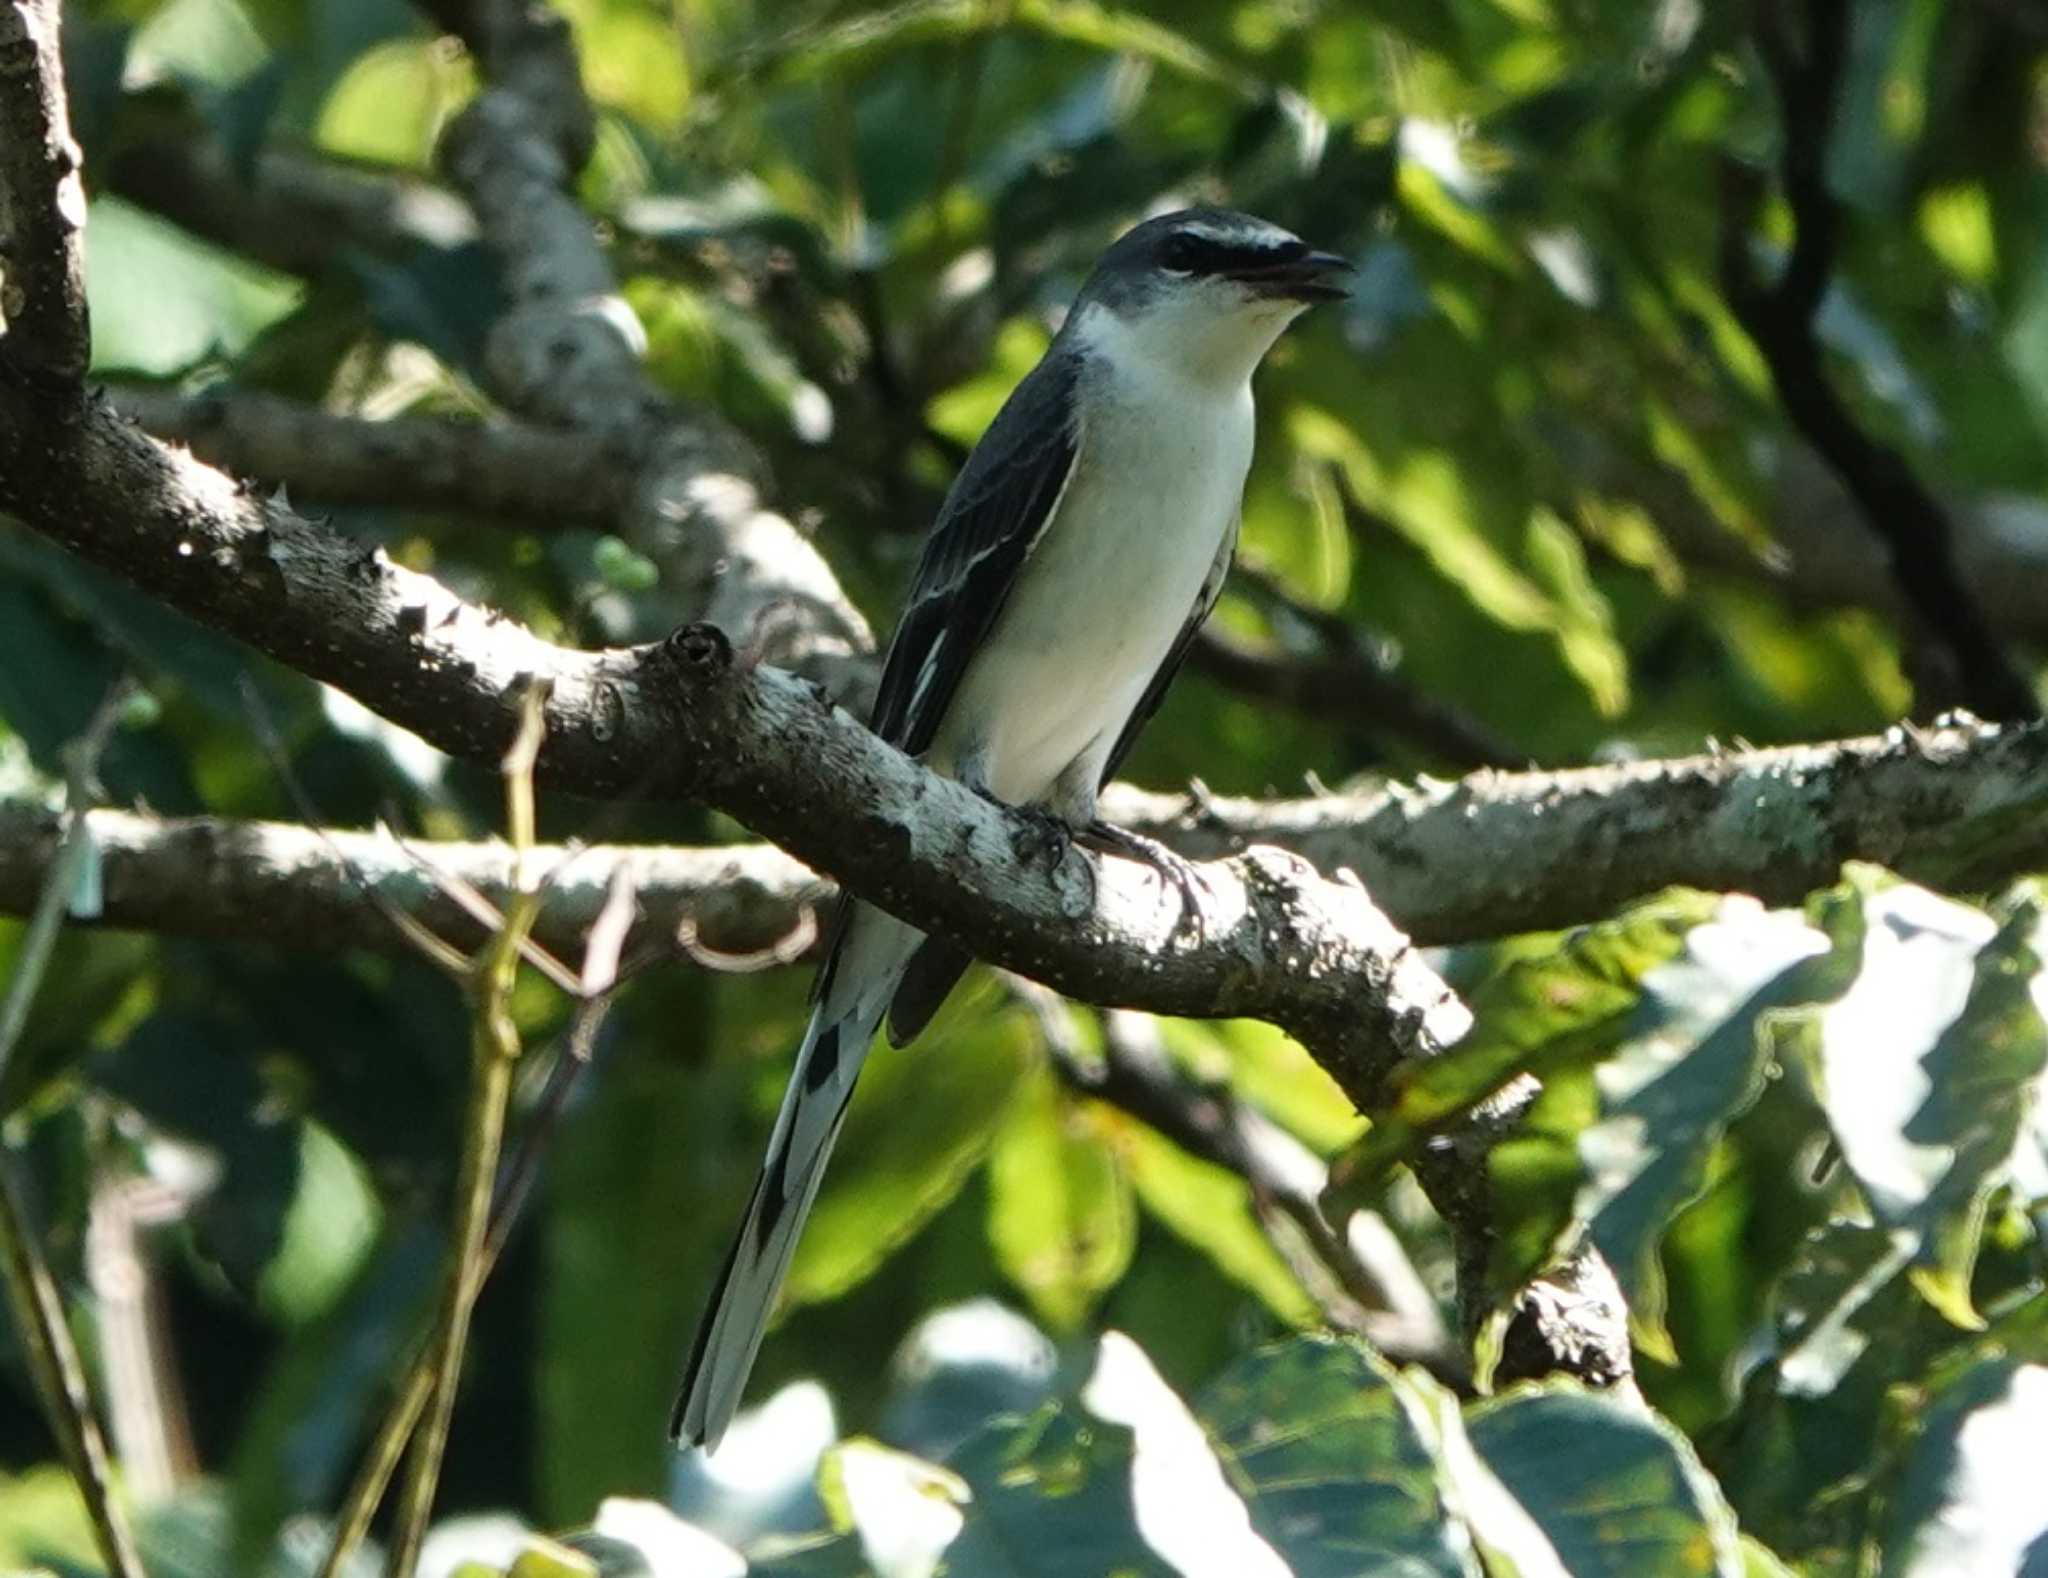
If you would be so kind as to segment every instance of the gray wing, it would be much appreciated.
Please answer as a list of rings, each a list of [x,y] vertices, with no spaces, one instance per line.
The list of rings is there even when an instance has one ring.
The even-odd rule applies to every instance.
[[[873,731],[911,755],[927,749],[968,664],[994,624],[1026,560],[1044,532],[1072,471],[1078,443],[1075,391],[1081,359],[1071,352],[1047,357],[1018,385],[976,447],[948,494],[922,555],[910,595],[887,655],[871,720]]]
[[[967,667],[1004,606],[1020,571],[1049,523],[1073,469],[1079,439],[1075,395],[1082,359],[1072,352],[1043,359],[1011,394],[955,479],[926,542],[905,608],[891,642],[870,720],[873,732],[912,756],[928,748]],[[914,1018],[921,1028],[965,967],[968,955],[944,944],[958,959],[942,965],[913,962],[910,974],[919,983],[945,976],[929,993],[914,985],[909,998],[932,997]],[[814,1000],[828,992],[853,907],[843,895],[826,930],[823,961],[813,984]],[[914,1028],[898,1035],[898,1044],[915,1034]]]
[[[1155,673],[1108,756],[1101,782],[1106,785],[1118,770],[1146,724],[1156,712],[1200,630],[1214,608],[1228,574],[1237,541],[1240,521],[1234,518],[1212,564],[1195,603],[1161,666]]]

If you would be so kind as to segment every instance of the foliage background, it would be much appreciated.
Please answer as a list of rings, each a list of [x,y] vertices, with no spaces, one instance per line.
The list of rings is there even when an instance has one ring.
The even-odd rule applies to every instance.
[[[1081,0],[944,0],[891,7],[736,0],[565,0],[600,130],[578,190],[605,230],[660,384],[739,423],[859,604],[882,629],[957,459],[1033,359],[1090,259],[1123,223],[1174,195],[1227,199],[1358,259],[1358,296],[1292,333],[1265,371],[1241,577],[1218,615],[1229,634],[1284,657],[1320,651],[1332,624],[1515,761],[1555,764],[1874,732],[1910,713],[1930,658],[1881,574],[1883,551],[1787,419],[1718,279],[1727,161],[1768,167],[1781,129],[1745,8],[1674,0],[1255,0],[1100,7]],[[1574,1217],[1593,1220],[1635,1301],[1641,1385],[1686,1472],[1717,1477],[1683,1515],[1718,1534],[1669,1571],[1731,1569],[1729,1514],[1801,1572],[1937,1571],[1926,1535],[1961,1501],[2011,1492],[1965,1420],[2043,1417],[2038,1084],[2044,1055],[2036,890],[1938,897],[1859,870],[1793,917],[1691,894],[1654,902],[1587,933],[1474,942],[1446,958],[1491,1044],[1554,1076],[1515,1167],[1517,1253],[1532,1263]],[[252,917],[246,943],[69,934],[0,1095],[90,1329],[89,1211],[129,1202],[201,1491],[173,1505],[259,1551],[285,1516],[331,1506],[432,1281],[463,1081],[463,1008],[443,979],[409,957],[292,945]],[[1215,1431],[1255,1348],[1322,1319],[1244,1183],[1056,1078],[1039,1018],[985,979],[914,1049],[872,1064],[754,1386],[821,1380],[837,1425],[943,1457],[974,1414],[1027,1404],[1089,1372],[1094,1333],[1122,1331]],[[398,0],[99,0],[66,8],[74,114],[94,195],[88,241],[97,375],[258,390],[377,416],[484,411],[475,359],[501,287],[474,240],[381,253],[296,235],[253,257],[169,222],[155,150],[209,148],[239,171],[278,145],[430,176],[436,137],[476,88],[470,60]],[[804,1005],[800,971],[723,975],[678,966],[633,984],[551,1152],[540,1197],[485,1294],[444,1487],[445,1510],[508,1510],[542,1529],[585,1523],[604,1495],[675,1496],[736,1540],[850,1518],[842,1497],[737,1511],[676,1465],[662,1434],[671,1382],[772,1117]],[[1859,0],[1826,175],[1847,216],[1818,331],[1848,407],[1941,492],[1966,545],[2020,567],[1992,616],[2033,674],[2048,402],[2048,35],[2030,8],[1987,0]],[[497,825],[495,784],[15,530],[0,531],[0,786],[36,798],[115,673],[136,670],[148,693],[104,761],[107,796],[165,813],[300,814],[252,729],[239,681],[252,674],[291,774],[325,821],[480,835]],[[560,640],[657,634],[688,612],[637,550],[599,532],[345,509],[335,522]],[[1136,782],[1257,794],[1472,765],[1325,696],[1288,708],[1199,670],[1185,676],[1129,767]],[[1170,1056],[1334,1158],[1365,1128],[1307,1057],[1262,1026],[1168,1024]],[[0,1368],[0,1556],[85,1556],[16,1352]],[[890,1363],[921,1317],[992,1296],[1058,1345],[951,1398]],[[548,833],[710,843],[742,831],[692,808],[548,804]],[[1513,1479],[1559,1440],[1643,1427],[1561,1416],[1522,1448],[1478,1413],[1474,1436],[1533,1509],[1560,1493]],[[1410,1184],[1369,1190],[1438,1296],[1449,1294],[1445,1243]],[[1583,1138],[1642,1093],[1634,1190],[1605,1187]],[[568,1005],[532,981],[517,1002],[530,1046],[562,1034]],[[1319,1398],[1419,1401],[1355,1358]],[[1123,1528],[1112,1508],[1080,1517],[1106,1543],[1049,1570],[1107,1570]],[[1745,243],[1770,267],[1793,233],[1776,199]],[[1298,1572],[1345,1570],[1329,1547],[1287,1550]],[[2048,1564],[2038,1528],[2006,1541]],[[1340,1484],[1322,1517],[1360,1515]],[[1617,1475],[1655,1455],[1621,1442]]]

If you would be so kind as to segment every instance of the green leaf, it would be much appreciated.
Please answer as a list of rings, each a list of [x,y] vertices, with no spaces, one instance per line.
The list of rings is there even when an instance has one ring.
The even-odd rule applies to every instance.
[[[1256,1020],[1161,1020],[1159,1030],[1165,1045],[1201,1082],[1227,1083],[1233,1093],[1322,1154],[1332,1153],[1358,1140],[1366,1123],[1331,1075],[1294,1039],[1275,1027]]]
[[[550,1156],[537,1343],[533,1347],[540,1509],[550,1527],[586,1520],[606,1495],[659,1495],[674,1463],[666,1425],[678,1363],[759,1161],[756,1137],[731,1119],[744,1108],[748,1069],[738,1057],[691,1061],[653,1052],[605,1061],[589,1076],[595,1087],[563,1127]],[[621,1005],[617,1020],[630,1043],[658,1049],[686,1024],[690,1039],[708,1046],[727,1033],[726,995],[698,976],[679,973],[642,989]],[[756,996],[756,1012],[767,1030],[789,1024]]]
[[[506,1578],[600,1578],[602,1570],[596,1560],[537,1535],[530,1540],[507,1571]],[[479,1566],[478,1571],[490,1571]]]
[[[1811,988],[1804,962],[1827,952],[1827,938],[1797,916],[1770,912],[1732,897],[1713,919],[1687,932],[1684,952],[1642,977],[1642,997],[1618,1051],[1599,1070],[1599,1120],[1576,1138],[1586,1175],[1572,1210],[1617,1273],[1634,1319],[1657,1325],[1663,1313],[1663,1286],[1657,1271],[1657,1249],[1673,1216],[1698,1194],[1714,1143],[1761,1091],[1770,1053],[1759,1020]]]
[[[1914,1247],[1910,1237],[1867,1223],[1837,1218],[1811,1234],[1803,1251],[1776,1289],[1776,1316],[1779,1337],[1778,1378],[1781,1389],[1796,1395],[1821,1395],[1834,1389],[1890,1323],[1889,1319],[1857,1321],[1911,1261]]]
[[[1853,878],[1862,896],[1861,969],[1844,995],[1817,1015],[1812,1064],[1819,1096],[1841,1154],[1879,1220],[1913,1248],[1914,1283],[1933,1305],[1961,1326],[1978,1326],[1969,1286],[1988,1197],[2009,1178],[2022,1139],[2031,1147],[2030,1120],[2048,1061],[2048,1034],[2034,996],[2041,969],[2042,907],[2037,891],[2023,888],[2002,906],[2003,922],[1920,888],[1865,873]]]
[[[1478,1571],[1469,1535],[1445,1499],[1433,1428],[1418,1422],[1418,1405],[1394,1371],[1361,1346],[1343,1339],[1302,1338],[1258,1350],[1233,1364],[1204,1390],[1195,1407],[1233,1483],[1244,1496],[1254,1529],[1287,1561],[1297,1578],[1331,1578],[1358,1573],[1475,1575]]]
[[[977,441],[1015,387],[1043,355],[1049,342],[1041,326],[1022,319],[1005,323],[998,332],[983,372],[933,398],[927,408],[927,418],[935,430],[968,446]]]
[[[1049,1071],[1041,1067],[1024,1078],[993,1141],[989,1159],[989,1237],[998,1265],[1029,1301],[1041,1320],[1058,1332],[1078,1328],[1102,1293],[1116,1284],[1129,1264],[1137,1237],[1131,1185],[1107,1139],[1091,1124],[1087,1109],[1062,1095]]]
[[[432,38],[409,37],[381,43],[359,56],[332,91],[320,113],[315,137],[324,150],[344,157],[423,170],[429,166],[433,147],[445,122],[475,90],[475,72],[467,54],[447,52]]]
[[[1241,1177],[1194,1157],[1144,1126],[1130,1120],[1121,1126],[1117,1142],[1139,1200],[1147,1212],[1212,1261],[1228,1277],[1254,1294],[1282,1321],[1299,1328],[1317,1323],[1321,1312],[1260,1226],[1246,1182]]]
[[[1677,890],[1631,907],[1615,919],[1576,929],[1543,950],[1520,954],[1467,995],[1475,1026],[1457,1046],[1437,1058],[1404,1066],[1391,1079],[1388,1105],[1371,1114],[1373,1126],[1342,1164],[1344,1201],[1374,1193],[1389,1166],[1410,1156],[1429,1134],[1442,1130],[1524,1072],[1543,1076],[1564,1066],[1598,1057],[1614,1045],[1639,1000],[1643,976],[1678,952],[1688,931],[1715,914],[1720,901],[1709,895]]]
[[[1503,1285],[1515,1285],[1573,1231],[1584,1227],[1613,1267],[1638,1326],[1662,1339],[1664,1290],[1656,1255],[1670,1221],[1700,1192],[1712,1151],[1729,1124],[1757,1099],[1771,1056],[1759,1024],[1774,1010],[1811,992],[1814,977],[1804,964],[1829,949],[1828,939],[1795,914],[1767,912],[1747,899],[1730,898],[1685,935],[1680,953],[1641,974],[1639,999],[1623,1025],[1618,1044],[1593,1073],[1553,1080],[1492,1166],[1502,1201],[1502,1237],[1521,1257],[1496,1267]]]
[[[17,1475],[0,1475],[0,1562],[11,1570],[42,1562],[59,1562],[82,1568],[96,1561],[97,1549],[92,1523],[69,1472],[59,1465],[34,1466]]]
[[[1982,1361],[1944,1391],[1925,1415],[1920,1437],[1893,1502],[1883,1572],[1887,1578],[1945,1578],[1949,1574],[2039,1573],[2048,1557],[2048,1510],[2039,1493],[2040,1446],[2048,1436],[2048,1368],[1995,1357]]]
[[[237,255],[214,247],[115,197],[100,197],[91,202],[87,228],[87,292],[93,332],[93,367],[169,377],[215,355],[233,355],[249,345],[262,329],[284,317],[299,299],[299,285]]]
[[[1901,1273],[1912,1251],[1895,1243],[1892,1234],[1866,1223],[1838,1220],[1813,1231],[1773,1293],[1772,1328],[1754,1347],[1773,1362],[1758,1364],[1748,1373],[1739,1409],[1715,1444],[1724,1483],[1747,1525],[1781,1551],[1792,1553],[1850,1553],[1869,1537],[1866,1489],[1898,1433],[1900,1383],[1916,1384],[1936,1349],[1929,1334],[1952,1339],[1956,1333],[1914,1297]]]
[[[615,536],[606,535],[597,539],[592,552],[592,563],[602,583],[614,590],[631,593],[651,591],[659,582],[660,572],[656,563]]]
[[[167,0],[136,29],[130,49],[132,80],[146,82],[165,77],[223,89],[258,71],[270,53],[261,34],[252,26],[248,11],[234,0]]]
[[[1130,1481],[1131,1432],[1093,1419],[1072,1403],[1049,1403],[1026,1419],[993,1421],[960,1446],[947,1460],[972,1491],[971,1512],[962,1533],[949,1550],[949,1567],[961,1573],[994,1578],[1067,1578],[1084,1572],[1162,1578],[1171,1572],[1137,1533]]]
[[[317,1317],[331,1308],[369,1256],[381,1223],[383,1211],[360,1161],[318,1122],[299,1123],[297,1185],[288,1202],[278,1250],[264,1267],[258,1285],[258,1298],[265,1311],[286,1325],[296,1325]]]
[[[1545,1535],[1570,1578],[1634,1578],[1651,1573],[1670,1578],[1691,1574],[1740,1578],[1745,1568],[1732,1515],[1686,1439],[1667,1422],[1638,1405],[1567,1383],[1523,1389],[1470,1410],[1466,1423],[1473,1448]]]
[[[854,1532],[869,1563],[884,1578],[925,1578],[939,1569],[939,1561],[964,1526],[963,1508],[972,1500],[968,1485],[955,1473],[865,1438],[853,1438],[830,1449],[819,1464],[819,1488],[836,1528]]]
[[[870,1056],[812,1216],[794,1257],[783,1297],[791,1305],[834,1298],[864,1280],[949,1202],[985,1153],[1032,1060],[1030,1036],[1019,1015],[986,1020],[987,1032],[972,1039],[936,1034],[913,1050],[877,1047]],[[901,1122],[904,1112],[917,1112],[917,1123]]]

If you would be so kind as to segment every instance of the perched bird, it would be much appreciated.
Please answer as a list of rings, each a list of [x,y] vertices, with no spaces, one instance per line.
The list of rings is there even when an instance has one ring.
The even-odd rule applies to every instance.
[[[1035,811],[1055,835],[1143,855],[1142,843],[1096,820],[1097,795],[1154,711],[1218,595],[1231,559],[1255,434],[1251,374],[1287,325],[1311,304],[1343,297],[1349,265],[1275,225],[1241,213],[1198,207],[1141,222],[1104,252],[1043,359],[1017,387],[968,459],[937,517],[886,661],[870,725],[884,740],[993,799]],[[699,1330],[671,1428],[679,1443],[715,1448],[733,1416],[874,1033],[885,1019],[896,1046],[922,1030],[969,964],[968,954],[865,903],[846,900],[837,915],[814,990],[814,1008],[751,1201]]]

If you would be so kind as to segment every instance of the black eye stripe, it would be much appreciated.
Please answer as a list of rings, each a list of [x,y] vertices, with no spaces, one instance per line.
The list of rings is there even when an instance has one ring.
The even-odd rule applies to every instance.
[[[1184,230],[1167,238],[1161,256],[1164,267],[1195,273],[1211,274],[1267,267],[1297,260],[1307,255],[1309,249],[1304,242],[1291,238],[1278,244],[1228,242]]]

